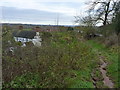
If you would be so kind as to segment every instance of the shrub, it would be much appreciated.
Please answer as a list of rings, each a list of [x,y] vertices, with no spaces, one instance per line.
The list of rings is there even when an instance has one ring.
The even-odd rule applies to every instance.
[[[110,47],[110,46],[118,44],[118,35],[115,33],[112,34],[105,38],[104,45],[105,43],[106,47]]]
[[[75,76],[72,71],[77,71],[75,72],[87,70],[84,76],[82,73],[77,76],[77,77],[81,77],[81,83],[83,78],[89,74],[90,76],[90,71],[94,68],[93,63],[97,63],[96,58],[94,53],[91,53],[91,48],[86,45],[82,42],[78,41],[76,37],[74,37],[74,33],[70,32],[57,32],[59,33],[55,33],[51,36],[55,37],[54,36],[57,38],[50,38],[52,39],[49,45],[38,47],[33,46],[29,45],[26,47],[19,47],[15,52],[16,55],[12,57],[8,56],[3,56],[3,84],[5,88],[10,87],[15,87],[19,88],[24,87],[39,87],[39,86],[43,88],[60,88],[68,86],[69,80],[66,80],[66,78],[70,79],[74,77]],[[86,86],[87,84],[86,80],[82,83],[84,83],[84,86],[82,87],[89,87],[92,83],[88,82],[89,84],[90,85]],[[23,83],[25,83],[25,85],[21,85],[21,81]],[[31,80],[31,75],[34,78],[32,79]],[[89,80],[89,78],[86,79]],[[32,82],[27,82],[30,81]]]

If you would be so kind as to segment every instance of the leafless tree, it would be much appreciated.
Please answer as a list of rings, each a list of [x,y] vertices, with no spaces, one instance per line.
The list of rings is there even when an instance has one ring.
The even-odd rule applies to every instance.
[[[76,20],[75,22],[78,23],[79,21],[86,22],[87,20],[87,23],[91,23],[93,25],[97,25],[95,24],[102,23],[104,25],[110,24],[112,20],[112,19],[114,16],[115,8],[118,2],[118,0],[96,0],[92,1],[85,3],[89,5],[89,8],[86,10],[88,14],[89,15],[82,18],[79,16],[75,16]]]
[[[77,23],[81,24],[85,26],[95,26],[97,24],[96,19],[95,21],[91,15],[88,15],[84,17],[79,16],[75,16],[75,23]]]
[[[91,15],[94,15],[94,19],[97,21],[102,21],[103,25],[109,24],[111,22],[112,18],[114,15],[112,14],[114,14],[117,1],[118,0],[96,0],[90,3],[90,8],[88,10],[89,13],[91,13]]]
[[[115,17],[113,19],[113,23],[115,27],[116,33],[119,34],[120,32],[120,0],[116,5],[115,10],[115,14],[114,12]]]

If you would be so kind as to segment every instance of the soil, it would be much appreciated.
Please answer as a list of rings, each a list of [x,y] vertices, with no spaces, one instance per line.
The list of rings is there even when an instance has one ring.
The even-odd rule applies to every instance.
[[[113,82],[112,82],[108,76],[106,75],[107,71],[106,70],[107,62],[103,61],[104,57],[100,56],[100,62],[102,63],[100,67],[100,70],[102,74],[102,77],[105,79],[103,81],[104,85],[108,87],[109,88],[113,88],[114,86]]]
[[[101,87],[102,88],[106,87],[110,88],[114,88],[114,84],[107,75],[106,66],[107,68],[107,62],[105,62],[105,57],[100,55],[99,58],[100,61],[100,65],[98,69],[97,68],[93,71],[91,75],[93,84],[95,89],[96,88],[97,88]],[[98,70],[101,72],[101,79],[100,77],[96,77],[95,75],[97,69]],[[100,84],[100,81],[103,81],[104,84],[103,87],[102,86],[98,86],[97,82],[98,83],[99,82]]]

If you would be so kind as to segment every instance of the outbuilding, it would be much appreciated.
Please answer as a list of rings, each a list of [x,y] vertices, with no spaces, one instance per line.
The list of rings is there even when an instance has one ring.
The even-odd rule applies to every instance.
[[[27,42],[31,42],[36,46],[41,46],[41,42],[42,40],[40,36],[39,32],[31,31],[15,31],[14,33],[13,31],[13,36],[15,41],[17,42],[21,42],[23,45],[21,46],[26,46],[25,42],[26,43]]]

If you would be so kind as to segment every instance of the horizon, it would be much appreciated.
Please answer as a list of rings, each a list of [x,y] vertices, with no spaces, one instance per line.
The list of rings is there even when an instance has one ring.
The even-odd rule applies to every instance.
[[[2,21],[1,25],[5,24],[9,24],[18,25],[37,25],[50,26],[73,26],[71,27],[77,26],[81,26],[79,25],[58,25],[46,24],[40,24],[28,23],[3,23]]]

